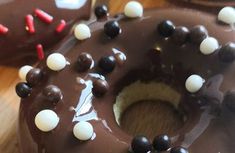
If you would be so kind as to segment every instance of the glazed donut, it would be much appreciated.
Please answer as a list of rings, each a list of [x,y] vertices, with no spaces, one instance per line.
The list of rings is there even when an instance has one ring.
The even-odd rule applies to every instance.
[[[72,4],[72,1],[56,0],[15,0],[11,1],[7,0],[2,0],[0,3],[0,14],[1,12],[0,21],[0,43],[1,47],[0,60],[0,64],[4,64],[8,66],[21,66],[26,63],[29,64],[35,62],[39,55],[39,59],[43,58],[44,50],[48,49],[60,41],[69,31],[76,21],[81,20],[89,19],[90,15],[91,4],[91,0],[85,0],[77,1],[75,0]],[[42,53],[40,53],[37,55],[37,51]]]
[[[125,153],[129,151],[136,153],[145,153],[153,151],[176,153],[219,153],[233,153],[235,138],[235,104],[235,84],[233,80],[235,75],[234,64],[235,57],[234,30],[230,25],[234,25],[233,17],[235,13],[234,8],[228,7],[221,10],[217,16],[199,11],[181,8],[149,10],[144,12],[141,4],[137,2],[130,2],[125,5],[124,13],[109,18],[104,12],[98,15],[99,19],[89,25],[79,24],[75,27],[74,34],[60,44],[58,48],[54,48],[52,53],[35,68],[26,73],[26,82],[21,82],[16,85],[16,92],[22,98],[20,106],[19,121],[19,145],[22,153],[75,153],[92,153],[96,152],[115,153]],[[119,127],[121,114],[132,104],[144,100],[160,101],[172,104],[175,108],[183,110],[186,118],[183,126],[172,135],[157,133],[152,143],[146,136],[130,136]],[[102,7],[96,12],[103,12]]]

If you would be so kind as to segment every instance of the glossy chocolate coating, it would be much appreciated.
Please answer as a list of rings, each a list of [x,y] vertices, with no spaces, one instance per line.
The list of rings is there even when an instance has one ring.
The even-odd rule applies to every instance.
[[[208,13],[217,14],[220,9],[226,6],[235,6],[235,1],[233,0],[158,0],[153,2],[150,0],[149,2],[153,5],[151,5],[147,7],[153,8],[153,6],[156,7],[164,7],[162,8],[169,7],[177,7],[188,8],[200,10]],[[108,1],[110,0],[106,0]]]
[[[5,35],[0,35],[0,44],[1,48],[0,59],[0,64],[9,65],[20,66],[24,64],[31,64],[37,60],[37,56],[36,47],[37,44],[41,43],[46,51],[51,47],[59,42],[70,30],[76,21],[81,20],[89,19],[90,13],[91,4],[91,0],[84,0],[78,1],[77,5],[69,3],[65,4],[60,0],[1,0],[0,5],[0,23],[9,28],[9,32]],[[28,13],[34,15],[34,9],[39,8],[54,17],[52,24],[47,24],[43,22],[34,16],[34,22],[36,33],[34,34],[29,34],[26,30],[25,17]],[[64,30],[60,33],[56,33],[55,30],[61,19],[64,19],[67,24]],[[71,9],[70,7],[74,7]]]
[[[235,4],[234,0],[184,0],[182,1],[188,2],[194,4],[205,6],[211,6],[218,7],[227,6],[225,5],[230,6],[234,6]]]
[[[183,127],[171,136],[172,142],[172,146],[181,146],[187,148],[189,152],[196,153],[204,152],[209,153],[234,153],[235,131],[235,113],[231,111],[225,106],[221,105],[224,92],[235,89],[234,75],[235,77],[235,63],[225,64],[220,61],[218,57],[218,52],[206,56],[200,53],[198,45],[188,42],[184,45],[178,45],[172,42],[171,38],[165,39],[156,33],[157,25],[164,20],[171,20],[176,26],[184,26],[190,29],[196,25],[203,25],[207,28],[209,35],[217,38],[220,44],[224,44],[230,41],[235,41],[234,37],[235,31],[228,31],[229,26],[222,24],[218,24],[215,15],[184,9],[161,9],[155,10],[145,11],[144,17],[135,19],[127,19],[121,15],[114,19],[119,21],[122,33],[114,39],[109,39],[104,33],[103,27],[106,21],[100,22],[95,22],[89,25],[92,32],[92,37],[85,41],[78,41],[72,36],[59,45],[54,51],[62,53],[71,64],[59,72],[53,72],[46,67],[43,61],[39,66],[48,78],[44,80],[41,84],[33,88],[31,95],[27,98],[23,99],[20,107],[19,126],[19,145],[22,153],[41,153],[45,152],[50,153],[92,153],[96,152],[115,153],[127,153],[133,137],[125,133],[117,124],[114,118],[113,107],[117,94],[126,86],[137,80],[147,81],[151,80],[164,82],[177,90],[182,96],[180,104],[187,114],[188,118]],[[126,56],[126,61],[119,65],[110,73],[104,76],[98,74],[97,63],[94,68],[85,73],[78,73],[74,67],[76,63],[78,55],[84,52],[90,53],[96,64],[101,57],[113,55],[118,52]],[[37,113],[46,108],[52,109],[58,114],[60,121],[56,129],[48,133],[44,133],[37,129],[34,123],[34,118]],[[79,141],[73,136],[72,131],[74,124],[80,121],[89,121],[94,127],[95,136],[90,140],[85,142]],[[41,95],[44,88],[51,84],[58,86],[63,94],[63,100],[55,106],[49,102],[45,102]],[[192,74],[197,74],[203,77],[207,81],[201,91],[193,95],[188,93],[185,88],[185,80]],[[92,82],[97,79],[106,79],[109,85],[109,91],[102,97],[97,98],[92,95]]]

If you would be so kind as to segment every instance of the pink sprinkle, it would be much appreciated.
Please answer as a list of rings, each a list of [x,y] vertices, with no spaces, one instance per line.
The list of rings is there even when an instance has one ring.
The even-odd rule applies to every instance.
[[[61,33],[64,29],[66,25],[66,21],[65,20],[61,20],[57,27],[56,26],[56,31],[57,33]]]
[[[0,34],[4,34],[4,35],[8,33],[9,29],[5,26],[1,24],[0,25]]]
[[[42,10],[38,9],[35,9],[34,12],[37,17],[44,22],[49,24],[52,23],[53,19],[53,17],[47,13]]]
[[[44,53],[43,46],[41,44],[37,44],[36,46],[38,57],[39,60],[43,60],[44,58]]]
[[[35,33],[34,20],[33,16],[29,14],[30,15],[26,15],[25,19],[26,21],[27,31],[31,34]]]

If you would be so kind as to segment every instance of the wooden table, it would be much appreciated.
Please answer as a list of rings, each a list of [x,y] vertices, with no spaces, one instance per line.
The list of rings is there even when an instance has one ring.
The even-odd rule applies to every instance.
[[[13,68],[4,67],[0,67],[0,118],[0,122],[2,127],[0,129],[0,153],[18,153],[17,148],[17,134],[16,134],[18,114],[18,109],[20,102],[19,103],[20,100],[15,93],[15,87],[16,83],[20,81],[18,78],[18,70]],[[111,14],[122,11],[125,5],[128,0],[111,0],[110,2],[111,6],[109,7],[110,9]],[[164,5],[168,3],[163,0],[140,0],[142,4],[143,4],[145,8],[151,8]]]

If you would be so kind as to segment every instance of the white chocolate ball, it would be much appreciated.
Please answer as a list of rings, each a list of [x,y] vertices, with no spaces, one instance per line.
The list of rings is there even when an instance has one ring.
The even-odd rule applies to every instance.
[[[139,2],[135,1],[132,1],[128,2],[125,6],[124,10],[124,14],[128,17],[132,18],[141,17],[143,16],[143,7]]]
[[[73,131],[74,136],[78,139],[84,141],[91,139],[91,136],[92,138],[94,132],[93,127],[89,122],[82,121],[80,122],[79,122],[74,126]]]
[[[200,46],[200,50],[202,54],[207,55],[212,54],[215,50],[219,48],[219,44],[217,40],[215,38],[211,37],[209,37],[205,38],[201,43]]]
[[[28,72],[32,69],[33,69],[33,67],[28,65],[24,65],[26,66],[22,66],[19,70],[18,74],[20,79],[24,81],[26,81],[26,76]]]
[[[79,24],[75,27],[74,32],[74,34],[77,39],[80,40],[84,40],[90,38],[91,36],[90,28],[85,24]]]
[[[189,91],[191,93],[195,93],[200,90],[203,85],[203,84],[205,81],[203,78],[198,75],[194,74],[189,77],[187,79],[185,83],[185,86],[188,92]]]
[[[49,55],[46,62],[47,62],[47,66],[52,70],[57,71],[59,71],[66,67],[67,62],[65,58],[62,54],[58,53],[53,53]]]
[[[35,120],[35,124],[38,129],[44,132],[48,132],[52,130],[57,126],[59,122],[59,118],[55,112],[51,110],[46,109],[41,111],[36,115]]]
[[[232,24],[235,23],[235,9],[232,7],[225,7],[221,9],[218,15],[218,20],[219,20],[228,24]]]

